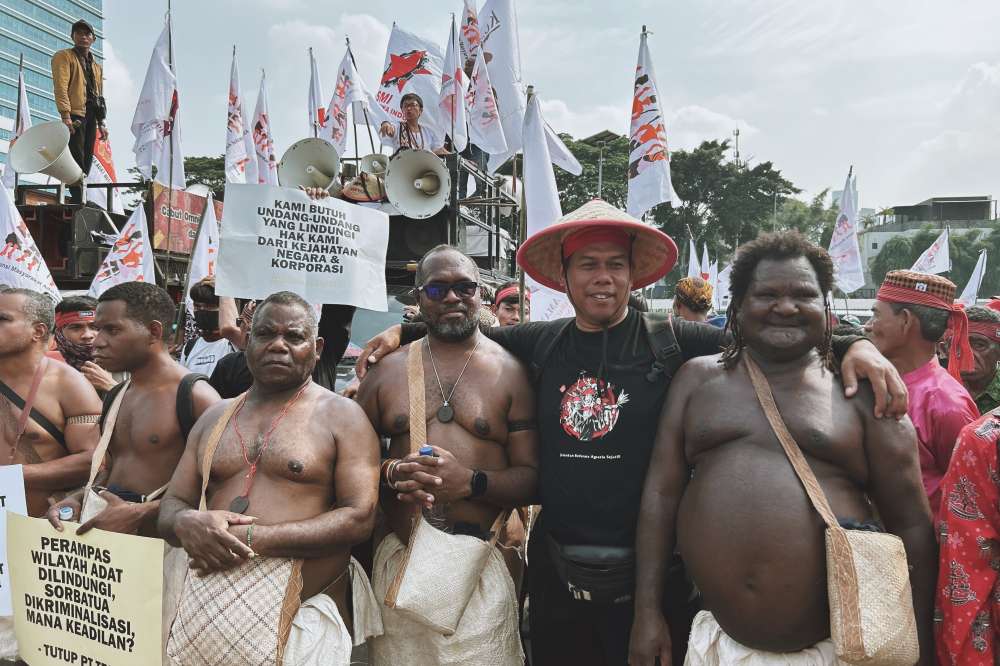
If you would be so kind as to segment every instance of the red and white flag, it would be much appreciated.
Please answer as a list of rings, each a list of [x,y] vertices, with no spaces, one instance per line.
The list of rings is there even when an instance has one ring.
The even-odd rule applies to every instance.
[[[0,248],[0,284],[16,288],[25,288],[48,294],[56,303],[62,299],[44,260],[27,227],[15,205],[9,191],[4,187],[0,187],[0,239],[4,239]]]
[[[838,214],[828,250],[835,269],[835,284],[843,293],[849,294],[865,285],[865,279],[858,235],[858,208],[856,184],[849,173],[841,196]]]
[[[245,183],[253,184],[258,182],[258,172],[256,150],[253,131],[250,119],[248,107],[243,106],[242,111],[244,134],[243,132],[244,152],[246,159],[244,169]]]
[[[463,68],[472,63],[481,44],[481,35],[479,27],[478,16],[474,0],[464,0],[464,5],[460,28],[460,51]]]
[[[349,124],[348,117],[348,110],[353,103],[357,103],[365,110],[369,109],[369,94],[355,67],[349,47],[340,64],[334,91],[326,111],[326,124],[320,135],[334,146],[340,156],[345,156],[347,147],[347,137]],[[355,113],[358,107],[354,107]]]
[[[957,300],[967,308],[971,307],[975,305],[978,297],[978,292],[985,274],[985,269],[987,261],[987,250],[983,249],[980,254],[975,267],[966,286],[960,296]]]
[[[265,76],[262,72],[258,96],[253,119],[252,131],[255,150],[257,169],[257,184],[277,185],[277,163],[274,153],[273,141],[265,87]]]
[[[394,122],[399,122],[403,119],[400,103],[402,96],[411,92],[420,96],[424,104],[421,125],[431,129],[443,136],[450,129],[450,122],[445,121],[443,112],[434,102],[439,99],[443,62],[442,54],[436,45],[394,25],[389,40],[382,75],[375,99],[383,114]]]
[[[243,121],[245,116],[240,85],[236,53],[234,45],[228,96],[225,164],[226,182],[239,183],[247,182],[247,166],[253,153],[247,153],[247,141],[248,129]]]
[[[688,268],[686,277],[700,277],[701,273],[697,250],[693,238],[689,238],[689,257]]]
[[[492,173],[522,148],[522,128],[526,105],[525,89],[522,82],[518,24],[513,0],[487,0],[479,13],[479,26],[482,42],[480,52],[483,56],[485,66],[489,68],[489,75],[496,92],[496,98],[507,149],[501,153],[491,153],[487,168]]]
[[[929,274],[939,274],[951,270],[951,264],[949,248],[949,230],[947,227],[938,237],[927,250],[924,251],[911,268],[911,271]]]
[[[322,87],[315,58],[311,46],[308,51],[310,63],[310,80],[308,100],[309,135],[313,137],[320,137],[327,123],[327,109],[322,92]]]
[[[529,236],[550,225],[563,215],[545,133],[545,122],[542,116],[538,97],[534,94],[528,102],[522,128],[523,146],[525,212],[527,221],[527,232]],[[544,286],[526,276],[525,280],[531,294],[531,321],[545,321],[574,316],[575,312],[566,295]],[[481,59],[481,53],[476,57]]]
[[[629,159],[627,170],[628,182],[627,213],[639,218],[655,206],[665,202],[680,203],[671,183],[670,160],[663,111],[647,42],[647,32],[641,33],[639,53],[634,83],[634,92],[630,126]]]
[[[709,257],[707,249],[707,245],[703,244],[702,254],[700,268],[700,277],[707,281],[710,279],[711,270]]]
[[[188,280],[189,288],[205,278],[214,276],[216,260],[218,255],[220,231],[215,211],[215,204],[213,196],[209,194],[207,198],[203,221],[191,255],[190,275]],[[186,305],[189,313],[193,318],[193,302],[187,293],[186,298]]]
[[[462,63],[458,51],[458,37],[455,22],[453,18],[449,41],[443,66],[439,106],[446,122],[446,130],[453,140],[454,150],[460,152],[466,149],[468,142],[467,118],[465,102],[465,94],[467,87],[467,83]]]
[[[95,139],[91,169],[86,179],[87,183],[113,183],[118,182],[113,160],[110,139],[102,140],[99,132]],[[103,188],[88,188],[86,190],[88,201],[93,202],[104,208],[120,214],[124,213],[124,208],[119,188],[112,188],[112,199],[110,209],[107,200],[107,190]]]
[[[3,172],[2,179],[3,186],[9,189],[14,190],[16,174],[9,162],[10,150],[16,141],[25,131],[31,127],[30,109],[28,103],[22,66],[19,70],[18,79],[18,98],[14,133],[11,139],[7,150],[8,162]]]
[[[172,68],[172,55],[170,51],[170,22],[169,17],[151,55],[143,85],[131,124],[131,130],[135,138],[133,150],[137,167],[144,178],[152,178],[152,168],[156,166],[155,180],[165,185],[180,189],[186,186],[178,120],[179,103],[176,77]]]
[[[508,154],[509,150],[494,91],[482,50],[476,54],[476,60],[466,98],[469,114],[469,138],[471,142],[490,155]],[[547,140],[543,123],[543,140]],[[518,129],[518,137],[521,137],[522,129]],[[546,155],[548,155],[548,148],[546,144]]]
[[[137,281],[155,284],[155,275],[154,262],[144,207],[140,204],[135,209],[108,253],[94,278],[88,293],[92,297],[97,298],[110,287],[124,282]]]

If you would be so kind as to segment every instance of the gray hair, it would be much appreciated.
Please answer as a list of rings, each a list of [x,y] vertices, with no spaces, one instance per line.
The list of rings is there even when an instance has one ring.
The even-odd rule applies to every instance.
[[[1000,322],[1000,313],[990,308],[979,306],[971,306],[966,311],[967,315],[970,322],[990,322],[988,323]]]
[[[39,323],[45,324],[47,330],[46,339],[53,334],[55,327],[55,304],[51,297],[43,293],[24,288],[13,288],[7,287],[0,289],[0,294],[7,295],[19,295],[24,297],[21,311],[30,321],[32,325]]]
[[[265,306],[272,304],[276,305],[295,306],[299,307],[304,311],[306,319],[306,333],[310,338],[315,338],[318,333],[318,324],[316,315],[313,306],[296,293],[289,291],[280,291],[272,294],[260,302],[256,306],[251,324],[251,330],[253,329]]]

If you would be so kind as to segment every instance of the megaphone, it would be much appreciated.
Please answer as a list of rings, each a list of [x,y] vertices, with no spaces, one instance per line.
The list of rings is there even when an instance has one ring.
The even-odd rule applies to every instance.
[[[388,167],[389,159],[386,155],[379,153],[375,153],[364,156],[361,160],[360,167],[361,172],[380,176],[384,176]]]
[[[11,146],[9,154],[9,165],[19,174],[41,173],[51,177],[64,184],[74,184],[84,179],[84,173],[73,157],[69,149],[70,132],[62,121],[51,121],[34,126],[22,134]]]
[[[282,187],[318,187],[329,190],[336,184],[340,166],[340,159],[336,150],[329,142],[319,138],[306,138],[296,142],[285,151],[277,167],[277,175],[279,183]]]
[[[415,219],[425,219],[439,212],[447,203],[451,190],[451,181],[447,167],[439,157],[430,151],[422,150],[405,150],[390,160],[386,171],[385,182],[386,195],[392,205],[404,216]]]

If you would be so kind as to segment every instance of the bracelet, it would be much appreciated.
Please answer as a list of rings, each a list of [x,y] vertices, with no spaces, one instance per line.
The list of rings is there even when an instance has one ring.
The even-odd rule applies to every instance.
[[[380,483],[384,485],[388,485],[387,469],[395,459],[389,458],[381,462],[379,473],[379,477]]]
[[[392,478],[394,472],[396,468],[402,461],[401,459],[395,459],[389,466],[387,470],[387,484],[392,490],[397,490],[396,482]]]
[[[246,539],[248,548],[252,548],[252,534],[254,523],[250,523],[247,530],[247,535]]]

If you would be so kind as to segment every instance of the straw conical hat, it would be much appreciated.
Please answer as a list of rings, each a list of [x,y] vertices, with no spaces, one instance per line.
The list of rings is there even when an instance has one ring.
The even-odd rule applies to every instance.
[[[678,252],[674,241],[666,234],[599,199],[595,199],[563,216],[547,227],[527,238],[517,253],[517,263],[528,275],[541,284],[559,291],[565,291],[560,281],[563,272],[562,259],[562,246],[565,239],[576,231],[603,227],[623,230],[632,236],[632,289],[638,289],[653,283],[668,273],[676,263]]]

